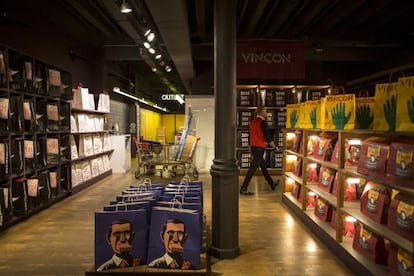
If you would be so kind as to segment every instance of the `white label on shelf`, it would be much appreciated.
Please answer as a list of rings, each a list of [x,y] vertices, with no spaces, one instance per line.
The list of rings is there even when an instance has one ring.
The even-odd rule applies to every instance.
[[[50,186],[52,188],[57,188],[57,172],[49,172],[49,176]]]
[[[58,139],[56,138],[47,138],[47,153],[50,154],[54,154],[58,155],[59,153],[59,146]]]
[[[5,145],[4,143],[0,143],[0,164],[4,164],[6,163],[5,156],[6,152],[5,151]]]
[[[5,98],[0,98],[0,119],[8,119],[9,117],[8,112],[9,114],[9,99]]]
[[[30,102],[27,102],[27,101],[23,103],[23,110],[24,116],[24,120],[31,120],[32,117],[30,105]]]
[[[28,192],[28,196],[31,197],[37,197],[38,195],[38,190],[39,186],[38,183],[38,179],[36,178],[29,178],[27,181]]]
[[[29,159],[33,159],[34,157],[34,142],[31,140],[24,140],[24,158]]]
[[[60,71],[52,69],[48,69],[49,77],[49,81],[50,85],[55,86],[61,87],[61,78]]]
[[[53,104],[48,104],[47,107],[47,116],[48,120],[57,121],[59,120],[58,107],[57,105]]]

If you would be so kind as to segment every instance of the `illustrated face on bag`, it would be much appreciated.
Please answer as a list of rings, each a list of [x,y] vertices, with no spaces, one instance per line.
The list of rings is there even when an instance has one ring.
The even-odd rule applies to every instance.
[[[115,254],[120,256],[125,255],[130,253],[132,249],[132,243],[134,236],[132,229],[132,225],[129,221],[125,220],[123,221],[116,221],[110,226],[110,230],[107,238],[108,242],[111,246]]]
[[[183,245],[186,239],[187,239],[187,235],[185,231],[185,226],[183,222],[178,222],[170,221],[172,222],[167,221],[164,231],[161,234],[161,238],[165,247],[165,248],[169,255],[173,256],[176,255],[180,255],[184,249]]]

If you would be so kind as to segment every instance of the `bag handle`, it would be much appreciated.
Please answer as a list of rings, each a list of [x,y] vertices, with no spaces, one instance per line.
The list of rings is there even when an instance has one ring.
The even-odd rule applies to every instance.
[[[151,180],[150,178],[146,178],[144,179],[142,184],[150,186],[152,185]]]
[[[362,89],[358,91],[357,96],[358,97],[369,97],[369,91],[366,89]]]
[[[405,77],[405,75],[403,71],[395,71],[390,73],[388,82],[390,83],[398,81],[398,78],[403,77]],[[399,77],[396,79],[394,79],[395,76]]]
[[[174,208],[182,209],[183,207],[182,201],[181,203],[179,200],[178,200],[174,198],[170,201],[170,207],[171,209]],[[175,207],[176,205],[177,203],[177,207]]]
[[[345,88],[342,86],[333,86],[331,92],[332,90],[331,95],[345,94]]]

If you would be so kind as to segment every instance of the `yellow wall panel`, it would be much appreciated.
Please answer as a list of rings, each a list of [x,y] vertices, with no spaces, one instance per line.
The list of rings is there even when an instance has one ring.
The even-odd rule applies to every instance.
[[[160,114],[156,112],[146,109],[140,108],[140,134],[144,140],[157,141],[157,128],[164,127],[166,128],[166,137],[167,143],[174,143],[174,137],[177,131],[182,127],[184,127],[185,119],[185,114]]]

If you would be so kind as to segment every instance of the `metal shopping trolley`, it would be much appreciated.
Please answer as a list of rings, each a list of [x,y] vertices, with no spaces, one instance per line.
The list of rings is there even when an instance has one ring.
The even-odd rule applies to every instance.
[[[137,169],[135,173],[135,178],[139,179],[142,177],[147,177],[147,175],[155,173],[157,167],[161,167],[159,172],[161,178],[165,175],[169,175],[174,178],[181,170],[186,175],[191,172],[194,178],[198,178],[198,170],[192,162],[192,158],[199,138],[195,139],[191,137],[186,139],[186,143],[182,145],[170,144],[165,145],[160,143],[149,141],[145,141],[137,142]]]

